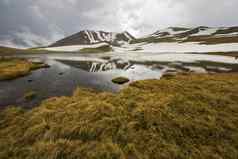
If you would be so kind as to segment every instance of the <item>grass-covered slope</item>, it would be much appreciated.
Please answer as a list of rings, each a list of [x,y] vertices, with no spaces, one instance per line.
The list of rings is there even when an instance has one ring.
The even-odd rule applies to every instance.
[[[141,42],[148,43],[154,43],[173,42],[177,42],[181,43],[190,42],[196,42],[200,44],[210,45],[219,44],[238,43],[238,27],[217,28],[213,28],[202,26],[194,28],[184,28],[170,27],[166,29],[162,30],[160,30],[146,37],[135,39],[129,42],[133,44],[138,43],[143,43]]]
[[[171,79],[154,80],[140,81],[132,84],[118,94],[104,93],[96,93],[92,91],[77,89],[72,97],[64,97],[52,98],[43,102],[39,107],[27,111],[20,108],[13,107],[0,112],[0,158],[35,159],[74,159],[78,158],[91,159],[147,159],[151,158],[162,159],[184,159],[188,158],[197,159],[204,159],[219,158],[234,159],[238,157],[238,74],[218,74],[216,75],[193,75],[189,76],[181,75]]]
[[[3,54],[17,53],[22,53],[23,51],[24,50],[14,48],[4,47],[0,46],[0,55]]]
[[[217,34],[224,34],[237,33],[238,31],[238,27],[236,26],[232,27],[231,27],[217,30],[214,34],[216,35]]]
[[[98,47],[92,48],[86,48],[80,49],[80,51],[78,52],[83,53],[97,53],[108,52],[113,51],[112,47],[109,45],[103,45]]]
[[[20,54],[27,53],[31,54],[32,53],[58,53],[54,51],[45,50],[41,48],[37,48],[23,49],[14,48],[4,47],[0,46],[0,56],[12,54]]]
[[[9,80],[17,78],[23,76],[27,75],[33,70],[41,68],[48,67],[48,65],[41,63],[34,63],[24,59],[9,59],[4,58],[0,59],[0,81],[3,80]]]
[[[132,44],[145,42],[146,43],[160,43],[167,42],[165,43],[172,42],[177,42],[181,43],[190,42],[198,42],[200,44],[210,45],[219,44],[236,43],[238,43],[238,36],[230,37],[216,37],[212,36],[208,35],[210,36],[188,36],[184,41],[183,37],[181,40],[180,38],[175,36],[175,37],[156,37],[151,37],[136,39],[131,41],[130,43]]]
[[[193,36],[189,37],[185,40],[181,42],[199,42],[201,44],[211,45],[218,44],[235,43],[238,43],[238,36],[230,37],[221,37],[205,36]]]

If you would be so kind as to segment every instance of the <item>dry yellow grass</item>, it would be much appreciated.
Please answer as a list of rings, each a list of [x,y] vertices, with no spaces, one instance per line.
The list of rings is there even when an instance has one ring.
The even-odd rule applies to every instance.
[[[42,63],[33,63],[27,60],[21,59],[0,59],[0,80],[9,80],[14,79],[19,77],[24,76],[28,74],[33,70],[45,67],[49,67],[48,66]]]
[[[113,50],[111,46],[109,45],[103,45],[105,46],[101,46],[96,48],[84,48],[79,51],[79,52],[84,53],[96,53],[109,52]]]
[[[78,158],[91,159],[148,159],[152,158],[161,159],[202,159],[220,158],[233,159],[238,158],[238,74],[216,74],[214,75],[180,75],[170,79],[139,81],[132,84],[127,88],[116,94],[103,92],[97,93],[93,91],[82,89],[77,89],[72,97],[59,97],[46,100],[40,106],[28,111],[17,107],[12,107],[0,112],[0,158],[27,159],[74,159]]]

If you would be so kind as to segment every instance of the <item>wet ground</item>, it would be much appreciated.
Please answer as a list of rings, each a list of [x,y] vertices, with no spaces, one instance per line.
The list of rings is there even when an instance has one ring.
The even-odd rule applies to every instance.
[[[97,54],[92,54],[86,55],[69,53],[67,54],[36,54],[14,55],[14,57],[25,58],[35,61],[42,61],[50,65],[52,67],[33,71],[30,75],[10,81],[4,81],[0,82],[0,107],[2,108],[9,105],[15,105],[29,108],[38,105],[43,100],[49,97],[60,96],[67,96],[72,94],[76,87],[81,87],[92,88],[99,91],[107,91],[116,92],[127,85],[118,85],[111,82],[112,79],[119,76],[123,76],[129,78],[131,82],[138,80],[149,79],[160,79],[163,74],[175,74],[179,72],[210,73],[233,72],[238,72],[238,62],[235,58],[222,56],[198,54],[178,54],[166,53],[162,54],[148,53],[119,53]],[[31,100],[24,99],[25,94],[32,91],[36,93],[36,97]]]

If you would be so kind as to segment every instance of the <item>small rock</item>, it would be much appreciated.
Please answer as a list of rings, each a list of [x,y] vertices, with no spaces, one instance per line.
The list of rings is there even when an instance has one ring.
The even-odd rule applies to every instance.
[[[31,79],[27,80],[29,83],[34,82],[32,81],[34,80]]]
[[[59,75],[63,75],[65,73],[61,72],[60,71]]]
[[[124,84],[130,81],[128,78],[124,77],[119,77],[112,79],[112,82],[118,84]]]

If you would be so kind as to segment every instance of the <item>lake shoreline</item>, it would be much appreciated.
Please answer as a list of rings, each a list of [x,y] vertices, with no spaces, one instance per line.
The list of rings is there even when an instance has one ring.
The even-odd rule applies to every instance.
[[[163,76],[171,77],[177,74],[218,73],[234,73],[238,72],[238,63],[231,57],[197,54],[144,54],[140,53],[136,58],[134,54],[129,53],[127,54],[116,53],[96,54],[50,54],[47,53],[43,54],[22,54],[4,57],[7,58],[14,58],[25,59],[35,63],[39,62],[47,64],[50,68],[35,70],[26,76],[9,81],[4,81],[0,82],[0,107],[4,107],[8,105],[17,105],[28,108],[34,107],[50,97],[68,96],[72,95],[72,92],[78,87],[83,87],[93,89],[97,91],[118,92],[129,84],[139,80],[154,79],[159,79]],[[128,79],[130,83],[125,83],[124,85],[120,85],[111,81],[119,77],[123,77]],[[30,100],[25,99],[26,95],[32,94],[33,91],[34,97]],[[163,61],[164,55],[171,57],[171,61]],[[184,62],[180,61],[179,62],[180,56],[184,56]],[[218,60],[207,61],[214,57]],[[220,62],[225,59],[224,63]],[[130,59],[138,59],[134,61]],[[175,60],[178,56],[178,61]]]
[[[206,74],[178,75],[171,78],[163,78],[160,80],[145,80],[132,83],[126,88],[115,94],[107,92],[98,92],[82,89],[76,89],[72,96],[53,97],[42,102],[39,106],[29,110],[18,107],[10,107],[0,112],[0,121],[2,124],[0,130],[0,137],[1,157],[7,157],[9,153],[19,158],[35,156],[48,156],[54,153],[67,155],[69,158],[77,156],[79,158],[84,157],[89,158],[100,155],[102,151],[111,158],[115,157],[119,158],[123,156],[135,156],[139,158],[146,156],[150,158],[165,156],[161,152],[166,152],[166,157],[178,156],[184,158],[189,150],[191,156],[201,156],[205,157],[217,153],[222,157],[232,158],[237,155],[236,147],[238,130],[236,124],[238,120],[236,114],[238,110],[238,74],[226,73],[228,74]]]

